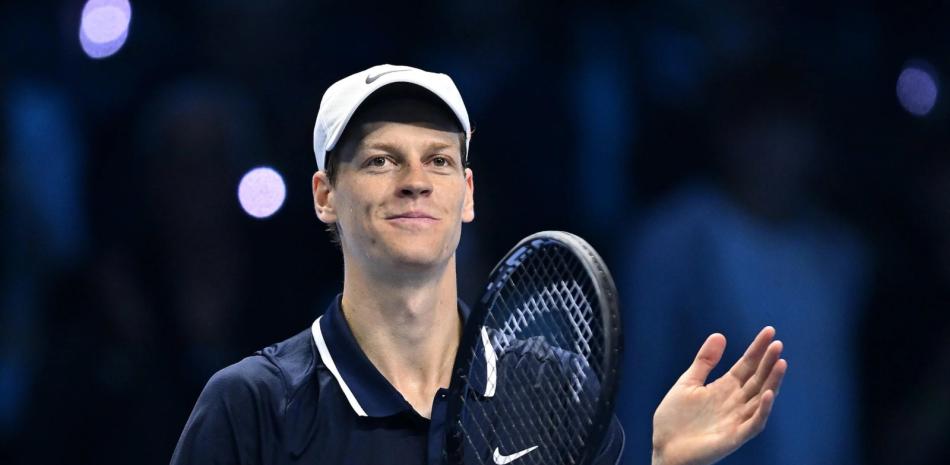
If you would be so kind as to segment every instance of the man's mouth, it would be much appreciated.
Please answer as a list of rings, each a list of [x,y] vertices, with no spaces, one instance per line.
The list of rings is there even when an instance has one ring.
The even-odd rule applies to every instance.
[[[410,211],[388,216],[387,215],[387,220],[394,223],[406,225],[426,225],[434,223],[440,220],[436,217],[423,211]]]
[[[425,219],[436,220],[439,219],[427,213],[419,211],[411,211],[407,212],[388,216],[387,219]]]

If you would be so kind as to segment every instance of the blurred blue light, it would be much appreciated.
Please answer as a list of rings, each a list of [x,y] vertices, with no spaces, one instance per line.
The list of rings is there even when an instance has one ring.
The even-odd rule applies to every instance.
[[[929,69],[929,66],[921,65],[911,65],[904,68],[898,77],[896,90],[899,102],[906,111],[917,116],[923,116],[929,113],[935,105],[938,94],[938,84],[933,74]]]
[[[242,177],[238,190],[238,198],[243,209],[250,215],[256,218],[265,218],[270,216],[280,209],[285,199],[286,193],[285,183],[279,173],[268,167],[259,167],[251,170]]]
[[[85,53],[92,58],[103,58],[113,55],[123,46],[128,36],[129,26],[131,19],[131,7],[128,0],[88,0],[83,8],[79,36],[81,45]]]

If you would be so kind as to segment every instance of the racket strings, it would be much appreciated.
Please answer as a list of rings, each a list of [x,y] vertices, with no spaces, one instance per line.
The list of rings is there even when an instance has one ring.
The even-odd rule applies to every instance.
[[[462,444],[471,450],[462,455],[479,457],[486,463],[492,463],[492,453],[511,454],[537,447],[519,460],[519,464],[541,463],[545,464],[578,463],[587,449],[587,434],[596,414],[602,368],[596,355],[604,350],[604,340],[596,306],[595,286],[582,263],[574,254],[557,247],[541,247],[531,251],[507,278],[492,302],[484,322],[497,362],[493,365],[472,363],[469,378],[475,386],[485,386],[495,381],[497,391],[493,397],[483,397],[477,392],[464,395],[465,411],[458,426],[466,440]],[[477,359],[484,348],[475,347],[468,356]],[[486,443],[495,446],[486,450]]]

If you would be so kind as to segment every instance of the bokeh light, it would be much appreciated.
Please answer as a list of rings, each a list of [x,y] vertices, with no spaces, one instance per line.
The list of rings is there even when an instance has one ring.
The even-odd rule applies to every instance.
[[[128,0],[88,0],[83,8],[79,36],[81,45],[84,51],[89,57],[98,59],[110,56],[119,51],[125,43],[128,36],[131,17],[131,7]]]
[[[238,198],[243,209],[250,215],[257,218],[265,218],[274,214],[283,204],[286,194],[286,187],[282,176],[270,167],[259,167],[251,170],[242,177],[238,190]]]
[[[924,64],[912,64],[904,68],[898,77],[896,90],[898,99],[904,109],[917,116],[923,116],[929,113],[935,105],[938,94],[938,84],[933,72]]]

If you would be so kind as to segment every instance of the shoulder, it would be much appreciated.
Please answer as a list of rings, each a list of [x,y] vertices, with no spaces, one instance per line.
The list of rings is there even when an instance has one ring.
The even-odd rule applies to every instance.
[[[578,369],[584,370],[587,365],[586,359],[579,355],[580,348],[576,347],[577,352],[566,350],[551,342],[543,336],[536,336],[519,339],[505,335],[499,331],[487,328],[487,332],[493,350],[496,354],[500,369],[503,373],[509,370],[534,372],[537,377],[542,375],[560,377],[567,375],[578,375]]]
[[[498,348],[501,357],[512,356],[520,358],[528,357],[543,361],[569,359],[577,355],[562,349],[548,342],[544,336],[535,336],[519,339],[505,336],[498,332],[492,330],[488,333],[493,345]]]
[[[180,437],[171,462],[175,465],[215,463],[245,463],[257,461],[263,451],[279,449],[285,431],[284,420],[295,395],[305,387],[313,384],[310,380],[315,362],[308,331],[304,331],[286,340],[265,348],[242,360],[219,371],[212,376],[201,393]]]
[[[290,338],[262,349],[236,363],[219,370],[209,380],[201,396],[205,400],[245,400],[252,399],[258,402],[266,402],[279,409],[306,381],[312,373],[315,360],[315,355],[311,347],[309,330],[305,330]]]

